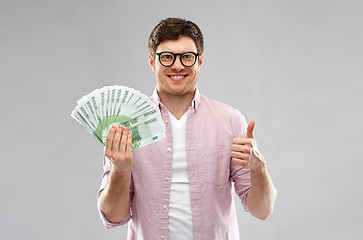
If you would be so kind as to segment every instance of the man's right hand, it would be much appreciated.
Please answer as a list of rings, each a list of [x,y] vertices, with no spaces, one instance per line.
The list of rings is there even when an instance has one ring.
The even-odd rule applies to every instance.
[[[119,126],[111,126],[107,139],[106,144],[105,156],[110,159],[111,163],[110,175],[107,183],[99,198],[99,207],[109,221],[117,223],[126,218],[130,211],[130,194],[131,174],[131,170],[134,160],[132,152],[132,136],[130,131],[121,125]]]
[[[123,125],[115,126],[113,125],[110,129],[107,139],[106,143],[106,147],[105,154],[107,158],[109,158],[112,164],[111,173],[118,175],[122,175],[131,172],[132,165],[134,160],[132,152],[132,133],[127,128],[122,126]]]

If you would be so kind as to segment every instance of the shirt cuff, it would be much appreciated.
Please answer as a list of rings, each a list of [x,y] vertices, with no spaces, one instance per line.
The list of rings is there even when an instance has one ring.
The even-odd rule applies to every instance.
[[[97,206],[99,213],[101,219],[104,225],[109,229],[116,227],[121,226],[125,224],[132,218],[131,216],[131,212],[130,210],[128,216],[124,218],[121,222],[111,222],[109,221],[101,210],[99,206],[99,204],[97,201]],[[103,189],[100,189],[99,193],[98,191],[98,199],[100,195]]]
[[[249,212],[249,210],[247,204],[247,195],[249,194],[245,194],[242,198],[242,205],[245,211],[248,212]]]
[[[102,221],[105,226],[109,229],[116,227],[121,226],[127,223],[131,218],[131,214],[129,213],[127,217],[125,218],[120,222],[115,222],[117,223],[111,222],[106,218],[104,214],[100,209],[98,206],[99,213]]]

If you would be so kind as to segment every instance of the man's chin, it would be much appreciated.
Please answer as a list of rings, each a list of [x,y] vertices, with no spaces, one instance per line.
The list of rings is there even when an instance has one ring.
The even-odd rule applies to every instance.
[[[194,94],[195,92],[195,88],[193,89],[188,89],[182,88],[184,89],[171,89],[169,90],[169,94],[175,96],[183,96],[191,94]]]
[[[162,92],[172,96],[178,96],[178,97],[187,95],[192,94],[194,95],[196,88],[196,86],[190,88],[183,86],[185,87],[169,87],[161,86],[159,83],[158,87],[158,91],[159,93]]]

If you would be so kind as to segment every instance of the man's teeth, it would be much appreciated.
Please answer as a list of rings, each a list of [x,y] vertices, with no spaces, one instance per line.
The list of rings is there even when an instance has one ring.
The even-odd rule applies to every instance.
[[[177,80],[184,78],[184,76],[170,76],[170,78]]]

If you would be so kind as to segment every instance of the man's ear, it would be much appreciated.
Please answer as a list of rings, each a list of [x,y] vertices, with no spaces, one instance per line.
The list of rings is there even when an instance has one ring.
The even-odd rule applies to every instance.
[[[203,54],[200,54],[198,57],[198,71],[199,71],[203,64]]]
[[[154,56],[151,54],[149,54],[149,64],[151,69],[155,72],[155,65]]]

